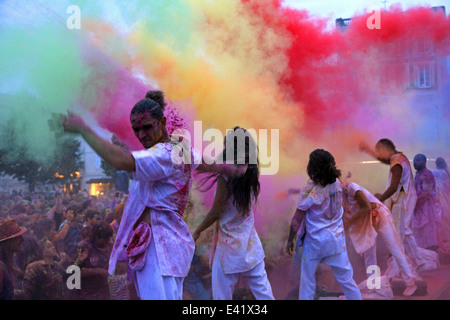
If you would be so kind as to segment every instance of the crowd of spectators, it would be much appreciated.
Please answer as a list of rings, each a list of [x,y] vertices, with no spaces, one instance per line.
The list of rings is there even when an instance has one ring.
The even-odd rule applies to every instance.
[[[54,300],[65,299],[89,300],[126,298],[133,299],[133,289],[132,280],[125,269],[122,276],[110,276],[107,271],[110,254],[127,197],[120,192],[111,191],[99,196],[93,196],[84,190],[76,193],[66,194],[55,186],[51,191],[30,193],[21,190],[8,193],[0,193],[0,299]],[[77,290],[70,289],[67,283],[72,273],[67,271],[70,265],[80,267],[81,281],[81,288]]]

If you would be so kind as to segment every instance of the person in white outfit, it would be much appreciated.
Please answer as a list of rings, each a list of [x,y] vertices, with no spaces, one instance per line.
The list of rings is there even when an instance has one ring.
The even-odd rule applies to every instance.
[[[417,288],[411,267],[408,263],[400,238],[395,230],[392,216],[388,208],[367,190],[355,183],[343,183],[344,197],[344,223],[357,253],[364,256],[366,270],[371,266],[377,265],[376,250],[376,238],[378,234],[381,236],[390,252],[400,268],[401,274],[406,284],[406,288],[403,295],[410,296],[415,292]]]
[[[300,300],[313,300],[316,289],[316,282],[315,275],[317,267],[321,263],[329,265],[347,300],[362,300],[361,293],[353,278],[353,270],[347,254],[343,222],[342,189],[339,179],[341,172],[337,169],[333,156],[325,150],[317,149],[311,153],[307,169],[308,175],[312,181],[303,188],[297,205],[297,209],[292,220],[291,228],[286,249],[288,253],[292,254],[294,248],[293,241],[295,235],[297,235],[297,245],[303,245],[303,252],[301,266],[300,290],[299,295]]]
[[[224,161],[228,150],[235,151],[227,154],[234,154],[234,161],[244,160],[248,167],[244,175],[239,177],[230,177],[226,175],[212,174],[207,178],[214,178],[208,189],[217,181],[217,186],[214,201],[211,209],[192,235],[195,241],[203,231],[215,223],[214,237],[211,256],[210,266],[212,270],[212,291],[214,300],[231,300],[235,286],[240,276],[246,279],[253,294],[257,300],[274,300],[272,290],[267,275],[264,262],[265,254],[260,240],[254,226],[254,214],[252,207],[256,201],[260,190],[259,177],[259,166],[256,154],[257,150],[256,145],[251,136],[244,129],[237,127],[224,139],[226,145],[223,155]],[[245,138],[245,149],[239,150],[238,140],[244,141]],[[226,141],[234,143],[230,146]]]
[[[384,203],[391,212],[394,220],[395,228],[402,241],[404,250],[413,265],[414,271],[421,271],[425,268],[433,269],[429,266],[435,266],[439,264],[438,260],[438,256],[431,251],[419,248],[413,233],[412,223],[417,199],[417,195],[410,163],[407,157],[401,152],[397,151],[393,142],[388,139],[380,139],[373,150],[365,141],[360,144],[360,150],[365,152],[374,157],[381,162],[390,166],[389,176],[386,187],[387,187],[383,194],[376,193],[374,195],[379,201]]]

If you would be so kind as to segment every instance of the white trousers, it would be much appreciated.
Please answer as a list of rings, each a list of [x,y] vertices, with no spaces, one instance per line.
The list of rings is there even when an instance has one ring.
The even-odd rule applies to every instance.
[[[403,243],[404,250],[407,256],[418,266],[424,264],[425,262],[419,254],[416,241],[413,235],[412,226],[412,217],[414,213],[414,208],[405,208],[403,203],[406,201],[406,196],[404,193],[400,193],[399,197],[395,203],[393,203],[391,211],[394,219],[394,224],[399,236]]]
[[[317,268],[320,263],[326,264],[330,266],[336,279],[344,293],[347,300],[363,300],[359,289],[353,278],[353,270],[347,255],[347,251],[337,254],[317,259],[308,259],[306,258],[302,259],[301,270],[301,275],[299,296],[300,300],[313,300],[316,292],[316,282],[315,275]]]
[[[232,296],[237,282],[238,282],[240,276],[245,278],[253,294],[257,300],[274,300],[270,283],[269,283],[265,267],[264,261],[260,262],[257,266],[248,271],[240,273],[225,274],[222,269],[220,261],[219,261],[217,252],[216,251],[212,266],[212,286],[213,300],[232,300]]]
[[[377,232],[382,238],[386,246],[393,257],[398,266],[400,270],[401,275],[407,286],[414,284],[414,275],[410,266],[407,261],[405,252],[404,252],[400,237],[398,235],[394,227],[394,223],[393,219],[390,214],[380,214],[380,218],[378,221],[376,226],[374,226]],[[376,250],[376,244],[364,253],[364,257],[365,261],[366,269],[371,265],[377,265]]]
[[[160,271],[158,259],[154,240],[152,239],[147,251],[146,260],[144,268],[142,270],[134,272],[134,281],[138,297],[142,300],[182,300],[183,296],[183,284],[184,278],[180,277],[162,276]]]

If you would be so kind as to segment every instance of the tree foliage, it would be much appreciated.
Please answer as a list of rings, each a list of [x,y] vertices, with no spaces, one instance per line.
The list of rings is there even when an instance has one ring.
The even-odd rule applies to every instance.
[[[44,163],[32,158],[26,150],[26,146],[17,143],[13,131],[5,127],[1,129],[0,139],[8,139],[9,143],[4,145],[0,150],[0,174],[4,175],[8,175],[20,181],[24,181],[29,184],[30,191],[34,191],[35,186],[38,182],[45,183],[69,183],[77,178],[77,173],[84,166],[81,160],[80,147],[80,142],[76,139],[68,136],[57,138],[55,149],[53,156],[48,156],[49,160]]]

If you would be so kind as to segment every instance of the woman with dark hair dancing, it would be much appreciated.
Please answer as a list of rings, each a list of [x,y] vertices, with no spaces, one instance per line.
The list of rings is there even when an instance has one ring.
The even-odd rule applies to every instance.
[[[247,169],[244,175],[235,178],[224,174],[213,173],[206,178],[213,178],[212,182],[207,189],[211,188],[213,184],[217,182],[216,193],[212,207],[193,235],[195,241],[199,238],[200,233],[215,223],[214,238],[210,264],[212,271],[212,288],[214,300],[231,300],[235,286],[240,276],[246,279],[256,299],[261,300],[274,300],[272,291],[265,269],[264,260],[265,256],[262,245],[254,226],[254,215],[252,207],[256,201],[260,191],[259,174],[259,164],[257,158],[257,148],[255,142],[247,131],[239,127],[235,127],[232,133],[225,137],[225,148],[223,154],[224,161],[232,150],[234,163],[246,162]],[[238,140],[244,141],[243,148],[239,148]]]
[[[362,300],[361,293],[353,278],[353,270],[347,254],[343,221],[343,190],[338,178],[342,175],[336,167],[334,157],[328,152],[318,148],[310,154],[307,170],[308,175],[312,182],[308,184],[301,192],[296,211],[292,220],[290,233],[288,238],[287,249],[288,254],[292,254],[294,248],[293,241],[295,235],[297,235],[297,246],[303,246],[300,287],[299,300],[312,300],[315,294],[316,286],[315,275],[317,267],[321,263],[329,265],[348,300]]]

